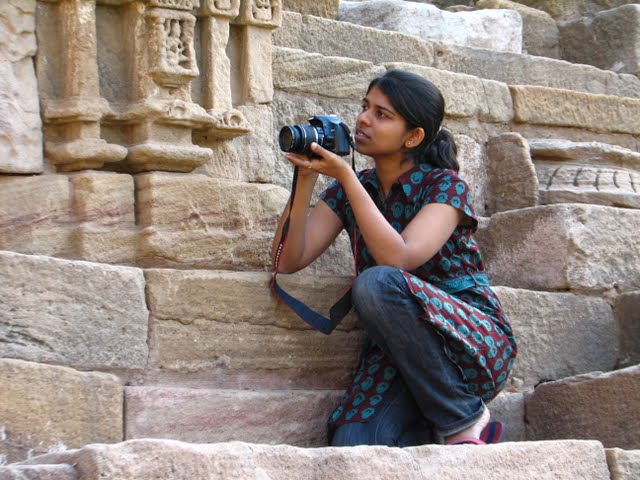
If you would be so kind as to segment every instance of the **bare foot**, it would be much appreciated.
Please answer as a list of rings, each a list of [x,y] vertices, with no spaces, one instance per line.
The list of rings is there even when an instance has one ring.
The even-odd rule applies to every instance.
[[[463,439],[468,438],[479,439],[481,434],[483,430],[488,424],[490,420],[490,414],[489,409],[485,407],[484,411],[482,415],[478,421],[473,425],[466,429],[451,436],[445,437],[445,444],[449,444],[454,443]]]

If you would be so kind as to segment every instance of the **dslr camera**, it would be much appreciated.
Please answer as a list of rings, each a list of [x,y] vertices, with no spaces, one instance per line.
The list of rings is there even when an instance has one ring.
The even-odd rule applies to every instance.
[[[309,118],[309,125],[291,125],[283,127],[279,134],[279,144],[282,151],[306,155],[313,158],[319,157],[311,151],[311,143],[315,142],[324,148],[340,156],[347,156],[350,152],[350,148],[353,144],[349,128],[336,115],[320,115]]]

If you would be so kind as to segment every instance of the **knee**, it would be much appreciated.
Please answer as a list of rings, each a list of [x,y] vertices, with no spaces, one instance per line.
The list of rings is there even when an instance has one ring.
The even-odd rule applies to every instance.
[[[384,298],[390,293],[397,290],[399,282],[404,282],[402,275],[397,268],[385,266],[376,266],[363,271],[356,279],[352,288],[352,301],[357,311],[362,311],[372,308],[376,308],[376,304]]]

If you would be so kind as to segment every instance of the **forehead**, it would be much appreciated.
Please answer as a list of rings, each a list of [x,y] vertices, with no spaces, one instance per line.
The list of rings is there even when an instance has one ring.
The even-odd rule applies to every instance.
[[[378,86],[374,86],[366,95],[363,100],[368,102],[370,105],[374,105],[396,112],[387,96],[382,92]]]

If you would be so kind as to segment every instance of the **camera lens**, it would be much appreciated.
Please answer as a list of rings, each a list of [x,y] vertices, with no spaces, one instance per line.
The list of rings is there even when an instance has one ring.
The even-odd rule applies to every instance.
[[[309,125],[294,125],[290,126],[286,126],[281,129],[279,136],[279,144],[282,151],[303,154],[308,154],[311,152],[310,147],[312,142],[321,143],[321,137],[313,126]]]

